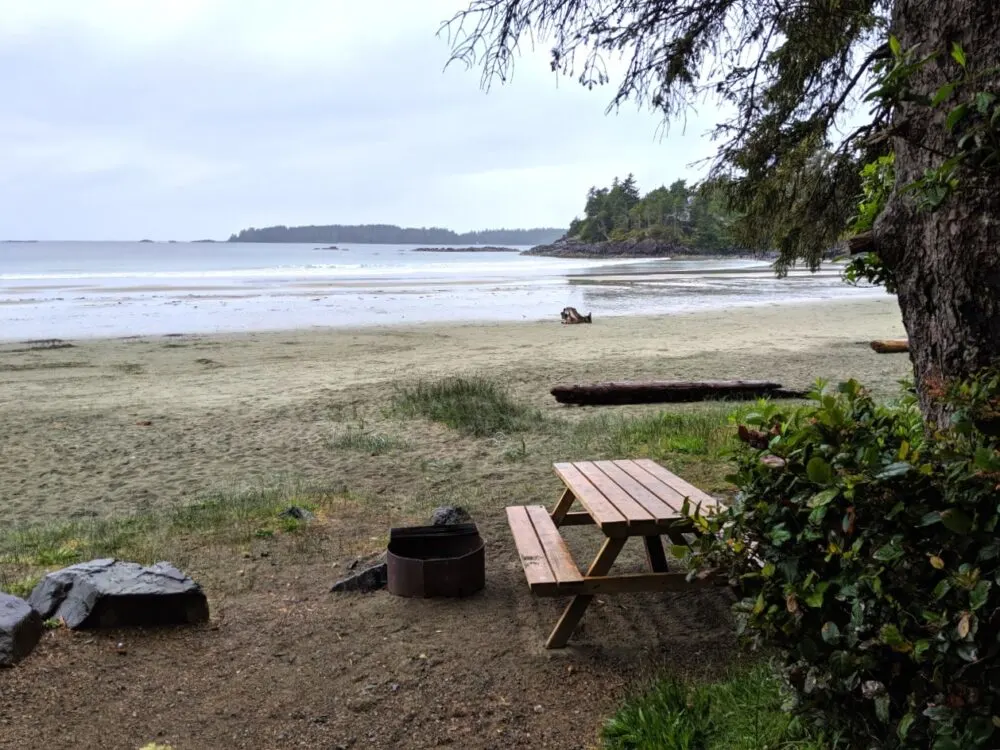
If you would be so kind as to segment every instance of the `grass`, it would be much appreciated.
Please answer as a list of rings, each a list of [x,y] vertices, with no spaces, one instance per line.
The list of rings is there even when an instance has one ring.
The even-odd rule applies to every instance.
[[[782,707],[783,697],[779,682],[769,667],[762,664],[736,674],[722,682],[698,685],[669,678],[657,682],[646,692],[627,701],[603,727],[602,736],[606,750],[829,750],[833,745],[832,740],[810,734]]]
[[[343,491],[321,491],[284,480],[265,486],[214,493],[195,503],[163,511],[152,511],[130,515],[8,528],[0,531],[0,590],[17,595],[27,595],[44,572],[87,560],[110,557],[148,563],[167,558],[177,563],[183,549],[208,546],[243,547],[254,539],[298,531],[305,522],[278,515],[292,504],[314,511],[343,497]]]
[[[329,442],[329,447],[337,449],[358,451],[374,456],[382,455],[395,450],[405,450],[410,446],[406,440],[384,433],[366,429],[365,424],[362,420],[358,425],[348,425],[343,432],[335,435]]]
[[[393,410],[398,414],[410,417],[423,417],[477,437],[490,436],[499,433],[516,433],[538,428],[545,422],[540,410],[515,402],[506,387],[486,377],[466,377],[456,377],[401,387],[393,398]]]
[[[685,454],[718,458],[725,457],[737,445],[735,423],[754,407],[747,405],[732,407],[713,405],[684,411],[661,411],[657,413],[638,416],[627,416],[619,414],[602,414],[582,421],[576,427],[574,438],[582,447],[594,449],[608,455],[637,457],[662,458],[672,454]]]

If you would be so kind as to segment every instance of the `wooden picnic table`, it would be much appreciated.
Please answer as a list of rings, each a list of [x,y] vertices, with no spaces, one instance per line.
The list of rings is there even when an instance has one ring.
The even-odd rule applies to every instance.
[[[679,590],[701,585],[717,585],[717,580],[710,578],[688,581],[686,573],[669,571],[662,540],[665,535],[676,544],[687,544],[684,534],[696,530],[682,509],[686,499],[692,509],[699,506],[702,514],[713,513],[717,506],[716,500],[650,459],[591,461],[554,464],[554,469],[566,488],[550,513],[542,506],[513,506],[506,509],[508,519],[531,592],[541,596],[573,595],[572,599],[546,642],[546,648],[560,648],[565,646],[595,594]],[[563,525],[596,525],[606,538],[585,574],[580,571],[559,530]],[[650,573],[611,575],[610,570],[629,537],[642,537]],[[575,503],[582,505],[583,511],[572,511]]]

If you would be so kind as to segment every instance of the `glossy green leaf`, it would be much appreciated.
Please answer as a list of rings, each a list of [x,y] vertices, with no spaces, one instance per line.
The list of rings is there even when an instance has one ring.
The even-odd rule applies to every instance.
[[[975,611],[981,608],[986,604],[992,584],[990,581],[980,580],[970,592],[969,597],[969,605],[971,610]]]
[[[840,638],[840,631],[837,625],[831,621],[827,621],[822,627],[821,632],[821,636],[824,642],[831,644],[836,643]]]
[[[966,534],[971,530],[973,523],[973,519],[964,511],[958,508],[951,508],[941,513],[941,521],[944,526],[951,531],[957,534]]]
[[[806,468],[808,478],[813,482],[817,484],[826,485],[832,483],[833,471],[829,463],[820,457],[815,456],[809,460]]]
[[[840,494],[840,488],[829,488],[813,495],[807,502],[807,506],[811,508],[815,508],[827,505]]]
[[[962,67],[966,67],[967,62],[965,53],[961,45],[957,42],[953,42],[951,53],[952,58]]]
[[[896,734],[900,741],[905,741],[906,738],[912,725],[916,719],[916,717],[912,712],[908,712],[900,721],[897,726]]]
[[[883,480],[895,478],[903,476],[911,471],[913,467],[910,463],[903,461],[899,461],[889,465],[878,474],[876,476],[877,479]]]
[[[963,103],[952,109],[946,117],[946,126],[949,131],[954,130],[958,123],[962,121],[968,114],[968,105]]]
[[[879,561],[888,562],[898,559],[904,555],[904,550],[899,546],[897,541],[894,540],[888,544],[876,550],[873,554],[873,558]]]

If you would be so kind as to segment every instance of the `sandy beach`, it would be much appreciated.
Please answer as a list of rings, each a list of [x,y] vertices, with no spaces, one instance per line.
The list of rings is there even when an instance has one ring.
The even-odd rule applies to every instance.
[[[599,319],[591,326],[561,326],[558,322],[428,325],[193,336],[9,343],[0,346],[0,464],[0,519],[3,523],[131,512],[189,501],[211,491],[282,477],[373,493],[430,491],[434,478],[393,471],[392,461],[376,461],[330,448],[337,430],[379,424],[394,388],[404,382],[453,374],[484,373],[508,382],[519,397],[548,412],[572,416],[587,410],[558,407],[547,391],[557,382],[617,379],[772,378],[794,387],[806,386],[819,377],[836,380],[852,376],[887,394],[910,369],[906,355],[876,355],[866,346],[869,339],[905,335],[894,299],[751,307],[664,317]],[[400,437],[420,443],[423,453],[462,458],[479,472],[492,472],[497,456],[467,445],[439,425],[411,423]]]

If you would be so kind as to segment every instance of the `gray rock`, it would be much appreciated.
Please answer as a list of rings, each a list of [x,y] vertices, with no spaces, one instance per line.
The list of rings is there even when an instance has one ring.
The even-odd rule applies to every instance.
[[[342,592],[353,591],[365,593],[369,593],[384,588],[387,584],[387,564],[384,560],[335,583],[330,592]]]
[[[433,526],[443,526],[469,523],[473,522],[471,516],[462,507],[446,506],[435,508],[430,519]]]
[[[209,615],[207,600],[200,586],[168,562],[159,562],[149,567],[112,559],[99,559],[68,567],[47,575],[34,589],[27,602],[45,619],[60,617],[69,628],[175,625],[207,622]]]
[[[11,666],[25,657],[31,652],[40,640],[43,630],[43,619],[26,601],[0,591],[0,667]]]
[[[291,506],[277,515],[282,518],[290,518],[310,522],[315,519],[315,515],[309,510],[296,506]]]

